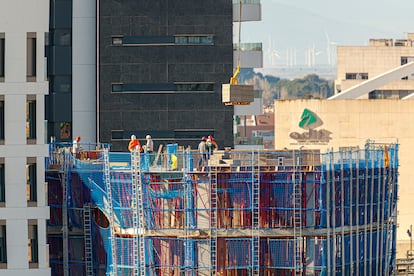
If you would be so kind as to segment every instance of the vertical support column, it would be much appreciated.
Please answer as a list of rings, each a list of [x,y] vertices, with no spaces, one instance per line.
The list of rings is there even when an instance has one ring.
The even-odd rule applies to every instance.
[[[354,245],[353,242],[353,238],[354,234],[353,229],[354,219],[353,221],[354,215],[353,211],[354,205],[353,206],[354,198],[353,192],[354,182],[354,164],[360,161],[356,157],[354,161],[354,159],[353,154],[351,148],[348,152],[349,168],[349,176],[350,184],[349,182],[350,190],[350,194],[349,205],[350,209],[349,214],[349,224],[350,232],[349,230],[350,236],[350,261],[349,259],[350,267],[350,272],[351,274],[355,274],[354,267],[353,250]]]
[[[297,152],[293,151],[293,158],[294,162],[292,178],[293,184],[293,190],[292,194],[293,198],[293,223],[294,245],[294,267],[295,275],[303,275],[303,245],[302,226],[303,228],[302,219],[302,202],[303,198],[302,187],[303,183],[302,174],[302,151]]]
[[[83,223],[84,233],[84,243],[85,265],[85,275],[88,276],[93,276],[93,253],[92,244],[91,213],[91,208],[89,204],[85,204],[83,208],[83,219],[84,225]]]
[[[62,232],[63,266],[63,276],[69,276],[70,271],[69,270],[69,252],[68,229],[68,188],[70,176],[71,158],[72,157],[70,152],[66,150],[62,152],[63,158],[63,162],[62,166],[63,170],[62,179]]]
[[[360,230],[359,232],[360,226],[360,219],[359,221],[360,215],[360,211],[359,207],[360,195],[360,156],[361,152],[359,150],[356,166],[356,201],[355,199],[356,205],[356,213],[355,211],[356,219],[356,239],[355,237],[356,245],[356,257],[357,255],[356,264],[356,274],[358,275],[360,272],[360,264],[361,260],[360,255]]]
[[[110,248],[111,252],[110,253],[112,265],[111,266],[113,275],[116,276],[118,275],[117,258],[116,242],[114,230],[115,225],[115,219],[113,207],[112,190],[110,178],[110,172],[109,155],[108,148],[103,148],[104,165],[104,178],[105,182],[108,201],[108,207],[107,205],[109,215],[109,219],[110,237],[109,236],[111,246]]]
[[[211,168],[209,168],[210,190],[210,247],[210,254],[211,272],[210,270],[211,275],[215,275],[217,271],[217,258],[216,254],[217,246],[217,193],[217,173],[215,170],[213,173]]]
[[[188,154],[184,154],[184,174],[183,178],[184,182],[185,214],[185,233],[186,239],[184,243],[185,251],[185,258],[184,262],[186,276],[192,276],[196,274],[195,266],[196,262],[195,255],[195,243],[193,239],[189,236],[189,232],[196,229],[195,215],[194,200],[194,192],[193,183],[188,175],[190,167],[189,158]]]
[[[197,224],[196,228],[207,232],[209,229],[211,232],[210,223],[211,207],[210,203],[209,192],[210,185],[209,178],[203,174],[198,175],[196,193],[197,191],[196,203],[195,201],[197,212]],[[198,251],[197,249],[198,271],[198,275],[203,276],[209,276],[211,268],[211,257],[210,244],[207,239],[205,243],[199,242],[197,243]]]
[[[364,191],[364,209],[363,213],[364,215],[364,226],[365,230],[363,236],[364,234],[364,239],[363,260],[363,275],[368,275],[367,268],[367,263],[369,262],[367,254],[368,250],[368,233],[366,227],[367,229],[368,223],[368,205],[367,207],[368,202],[367,202],[369,175],[369,170],[371,163],[368,161],[370,161],[370,157],[371,151],[367,143],[365,150],[365,171],[364,186],[365,184]]]
[[[255,153],[256,152],[252,151],[252,165],[251,163],[252,171],[252,194],[251,198],[252,210],[252,250],[251,254],[252,275],[258,276],[260,272],[260,238],[259,234],[260,222],[260,156],[257,151],[257,161],[256,163]]]
[[[340,176],[341,180],[340,187],[341,212],[341,261],[341,265],[340,265],[342,273],[342,276],[345,276],[346,269],[345,250],[345,228],[344,230],[345,224],[345,202],[344,191],[345,193],[344,186],[344,169],[345,171],[344,162],[344,155],[343,151],[339,151],[340,159],[340,163],[341,169]]]

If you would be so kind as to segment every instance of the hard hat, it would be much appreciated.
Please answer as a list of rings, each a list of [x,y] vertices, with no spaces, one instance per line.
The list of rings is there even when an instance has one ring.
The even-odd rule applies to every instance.
[[[136,140],[136,136],[135,135],[131,135],[131,140]]]
[[[151,139],[151,136],[150,135],[146,135],[146,139]]]
[[[76,138],[77,141],[80,141],[81,139],[80,135],[79,137],[78,135]]]
[[[206,137],[203,136],[202,139],[202,141],[206,141],[207,140]]]

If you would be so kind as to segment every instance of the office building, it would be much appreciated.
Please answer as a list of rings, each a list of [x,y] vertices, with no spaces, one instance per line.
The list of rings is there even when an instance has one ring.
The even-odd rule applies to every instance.
[[[48,30],[49,10],[49,0],[29,1],[2,0],[0,4],[0,275],[50,275],[48,248],[46,237],[46,222],[49,218],[49,207],[46,199],[47,189],[44,179],[44,159],[48,151],[46,143],[44,117],[45,97],[48,93],[48,85],[46,71],[45,45]]]

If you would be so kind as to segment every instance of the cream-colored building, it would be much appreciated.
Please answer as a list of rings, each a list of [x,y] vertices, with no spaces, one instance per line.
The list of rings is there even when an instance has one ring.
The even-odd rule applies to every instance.
[[[401,258],[405,257],[410,245],[410,238],[406,232],[414,222],[414,213],[412,203],[414,199],[414,191],[411,187],[411,182],[414,177],[414,171],[411,167],[414,162],[414,67],[414,33],[408,33],[406,39],[370,39],[368,46],[337,46],[337,78],[335,82],[335,95],[327,100],[299,100],[275,101],[275,149],[291,148],[318,149],[323,150],[329,148],[337,149],[356,146],[363,147],[368,138],[377,142],[396,142],[400,144],[399,159],[399,200],[398,204],[397,257]],[[303,114],[307,115],[311,113],[319,120],[310,128],[302,123],[300,128],[299,123]]]
[[[372,99],[385,98],[402,98],[414,92],[414,75],[410,74],[404,75],[392,74],[388,73],[404,65],[414,61],[414,33],[409,33],[406,39],[370,39],[368,46],[337,46],[337,78],[335,82],[335,93],[342,93],[355,86],[365,81],[374,79],[373,86],[369,86],[366,91],[362,91],[362,96],[357,98],[368,98]],[[383,76],[381,81],[376,80],[378,87],[375,87],[375,79],[379,76]]]
[[[322,151],[332,148],[336,149],[357,146],[363,148],[368,138],[377,142],[396,142],[400,143],[399,160],[399,181],[398,223],[397,238],[398,248],[397,257],[405,257],[406,252],[409,248],[409,238],[406,232],[414,221],[414,190],[411,185],[414,178],[414,171],[411,166],[414,162],[414,129],[413,125],[414,119],[414,101],[393,99],[380,100],[295,100],[275,101],[275,149],[287,148],[292,149],[318,149]],[[311,112],[320,120],[316,127],[312,129],[305,129],[298,126],[305,109]]]

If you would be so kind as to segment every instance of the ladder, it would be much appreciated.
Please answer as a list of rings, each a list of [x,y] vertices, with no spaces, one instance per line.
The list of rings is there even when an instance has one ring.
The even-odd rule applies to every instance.
[[[131,175],[132,185],[132,203],[133,223],[133,227],[136,232],[133,241],[133,275],[136,276],[140,275],[145,276],[145,243],[143,233],[144,235],[144,217],[143,194],[140,167],[141,156],[139,151],[131,151],[131,165],[132,171]]]
[[[63,154],[63,162],[62,166],[63,170],[62,181],[62,236],[63,262],[63,276],[69,276],[69,255],[68,234],[68,209],[67,211],[68,205],[68,179],[70,176],[70,172],[69,172],[71,164],[71,154],[68,150],[64,150],[62,154]]]
[[[212,172],[212,170],[209,170],[210,186],[210,242],[210,253],[211,271],[210,275],[215,275],[216,273],[217,258],[216,254],[217,240],[217,226],[218,228],[217,221],[217,172]]]
[[[252,275],[259,275],[260,269],[260,249],[259,251],[260,243],[259,229],[260,227],[260,172],[259,153],[257,153],[257,165],[256,162],[254,151],[252,154],[252,214]]]
[[[89,204],[85,204],[83,210],[83,219],[84,225],[83,223],[84,231],[84,246],[85,260],[85,264],[86,276],[93,276],[93,259],[92,240],[91,219],[91,208]]]
[[[109,153],[108,148],[105,147],[103,150],[104,164],[104,174],[107,196],[108,200],[108,204],[107,209],[108,207],[109,220],[110,234],[109,239],[111,244],[111,248],[112,266],[111,264],[112,270],[112,275],[117,276],[118,272],[117,263],[117,259],[116,242],[114,229],[115,227],[115,218],[113,206],[112,191],[111,183],[110,178],[110,174]]]
[[[303,252],[302,243],[303,243],[302,238],[302,212],[301,214],[302,206],[302,190],[301,179],[302,181],[301,173],[301,169],[300,162],[296,162],[299,164],[295,164],[292,176],[293,184],[293,216],[294,248],[294,275],[303,275],[303,255],[302,257]],[[294,158],[300,158],[300,156],[298,157],[294,153]],[[299,172],[296,170],[299,169]]]

